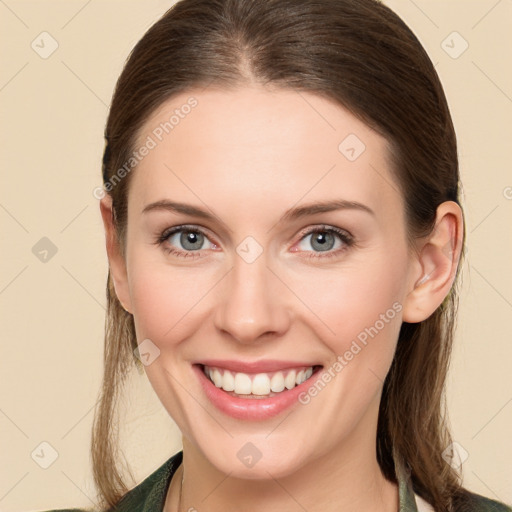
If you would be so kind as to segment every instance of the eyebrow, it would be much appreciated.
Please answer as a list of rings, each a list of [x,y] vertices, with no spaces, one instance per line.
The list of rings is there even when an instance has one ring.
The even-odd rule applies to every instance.
[[[340,210],[355,210],[362,211],[375,216],[375,212],[366,205],[359,202],[340,199],[326,201],[316,202],[292,208],[286,211],[278,222],[290,221],[317,214]],[[216,216],[201,208],[189,204],[172,201],[164,199],[146,205],[142,211],[143,214],[153,211],[168,211],[192,216],[209,220],[219,220]]]

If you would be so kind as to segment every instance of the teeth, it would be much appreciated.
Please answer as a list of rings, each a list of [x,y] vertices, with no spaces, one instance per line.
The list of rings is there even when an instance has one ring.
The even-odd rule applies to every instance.
[[[216,386],[217,387],[221,387],[223,379],[223,378],[219,370],[215,369],[214,368],[213,373],[211,376],[213,381]]]
[[[281,372],[277,372],[270,380],[270,389],[274,392],[280,392],[284,390],[285,386],[285,382],[283,376]]]
[[[241,373],[236,373],[234,380],[234,392],[238,394],[251,394],[251,380],[249,376],[245,374]],[[218,386],[221,387],[223,386]]]
[[[280,371],[271,374],[263,373],[249,375],[241,372],[233,373],[227,369],[212,368],[205,366],[204,371],[205,375],[213,382],[215,386],[229,392],[242,395],[257,395],[261,396],[282,392],[285,388],[289,390],[302,383],[313,375],[313,367]]]
[[[234,391],[235,389],[235,380],[233,374],[230,372],[224,372],[224,375],[223,375],[221,384],[222,388],[226,391]]]
[[[270,378],[266,374],[262,373],[261,374],[257,374],[254,378],[252,382],[252,386],[251,393],[257,395],[267,395],[271,392]]]
[[[285,387],[288,389],[293,389],[291,388],[295,387],[296,381],[296,372],[294,371],[290,371],[284,380]]]

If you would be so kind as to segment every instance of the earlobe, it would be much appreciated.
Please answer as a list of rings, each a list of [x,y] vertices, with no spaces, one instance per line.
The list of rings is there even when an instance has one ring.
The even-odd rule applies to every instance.
[[[112,207],[112,197],[108,194],[100,200],[100,209],[105,231],[106,247],[109,263],[110,272],[118,299],[125,310],[131,313],[131,304],[128,283],[125,259],[121,253],[119,242],[115,228]]]
[[[418,260],[420,272],[412,277],[413,285],[404,302],[403,321],[411,323],[421,322],[433,314],[448,294],[453,284],[461,255],[463,239],[463,218],[462,211],[458,204],[452,201],[448,201],[441,204],[437,209],[435,228],[430,235],[421,241],[421,245],[418,249]]]

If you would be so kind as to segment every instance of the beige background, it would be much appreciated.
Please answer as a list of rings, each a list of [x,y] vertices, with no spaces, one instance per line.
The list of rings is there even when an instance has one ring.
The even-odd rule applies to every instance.
[[[29,1],[0,0],[0,32],[4,41],[0,57],[1,157],[0,219],[2,234],[0,305],[2,327],[0,420],[1,444],[0,483],[0,510],[16,512],[70,506],[89,506],[94,495],[89,456],[89,435],[101,374],[107,260],[98,204],[91,191],[101,184],[100,164],[103,147],[103,128],[115,81],[129,52],[148,27],[171,5],[171,1]],[[447,393],[454,438],[469,455],[463,465],[464,483],[470,490],[507,502],[512,503],[512,347],[509,323],[512,317],[512,177],[509,152],[511,139],[512,75],[510,67],[512,0],[482,0],[474,1],[388,0],[388,4],[402,16],[424,44],[440,74],[450,104],[459,139],[467,223],[469,253],[465,264],[459,326]],[[181,436],[144,378],[136,372],[126,403],[123,448],[139,482],[180,448]],[[43,263],[32,251],[42,237],[48,237],[58,250]],[[52,49],[50,36],[38,36],[45,30],[58,42],[58,49],[45,60],[31,46],[32,40],[39,53]],[[41,442],[49,443],[59,456],[46,470],[36,462],[50,462],[51,450]],[[466,43],[470,46],[456,58]]]

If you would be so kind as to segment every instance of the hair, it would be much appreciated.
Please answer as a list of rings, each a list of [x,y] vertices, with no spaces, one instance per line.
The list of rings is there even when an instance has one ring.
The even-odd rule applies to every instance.
[[[461,202],[456,137],[444,91],[430,59],[415,35],[395,13],[377,0],[181,0],[168,10],[146,33],[133,49],[116,84],[105,131],[106,145],[103,160],[103,181],[106,186],[130,158],[142,126],[159,106],[179,93],[210,85],[227,90],[254,84],[312,93],[340,104],[388,140],[393,174],[404,199],[408,238],[412,240],[430,234],[435,225],[437,207],[444,201]],[[386,479],[397,482],[394,457],[404,460],[415,491],[438,511],[462,511],[471,493],[462,487],[460,476],[442,456],[451,441],[446,411],[445,384],[454,334],[460,261],[452,288],[439,308],[422,323],[402,323],[394,359],[384,383],[379,412],[376,445],[378,462]],[[108,272],[103,379],[98,408],[95,413],[91,449],[94,479],[104,506],[115,506],[128,490],[124,482],[118,456],[117,404],[125,378],[138,362],[133,354],[137,346],[133,317],[121,307]],[[113,220],[123,256],[125,252],[128,193],[131,173],[107,190],[112,199]]]

